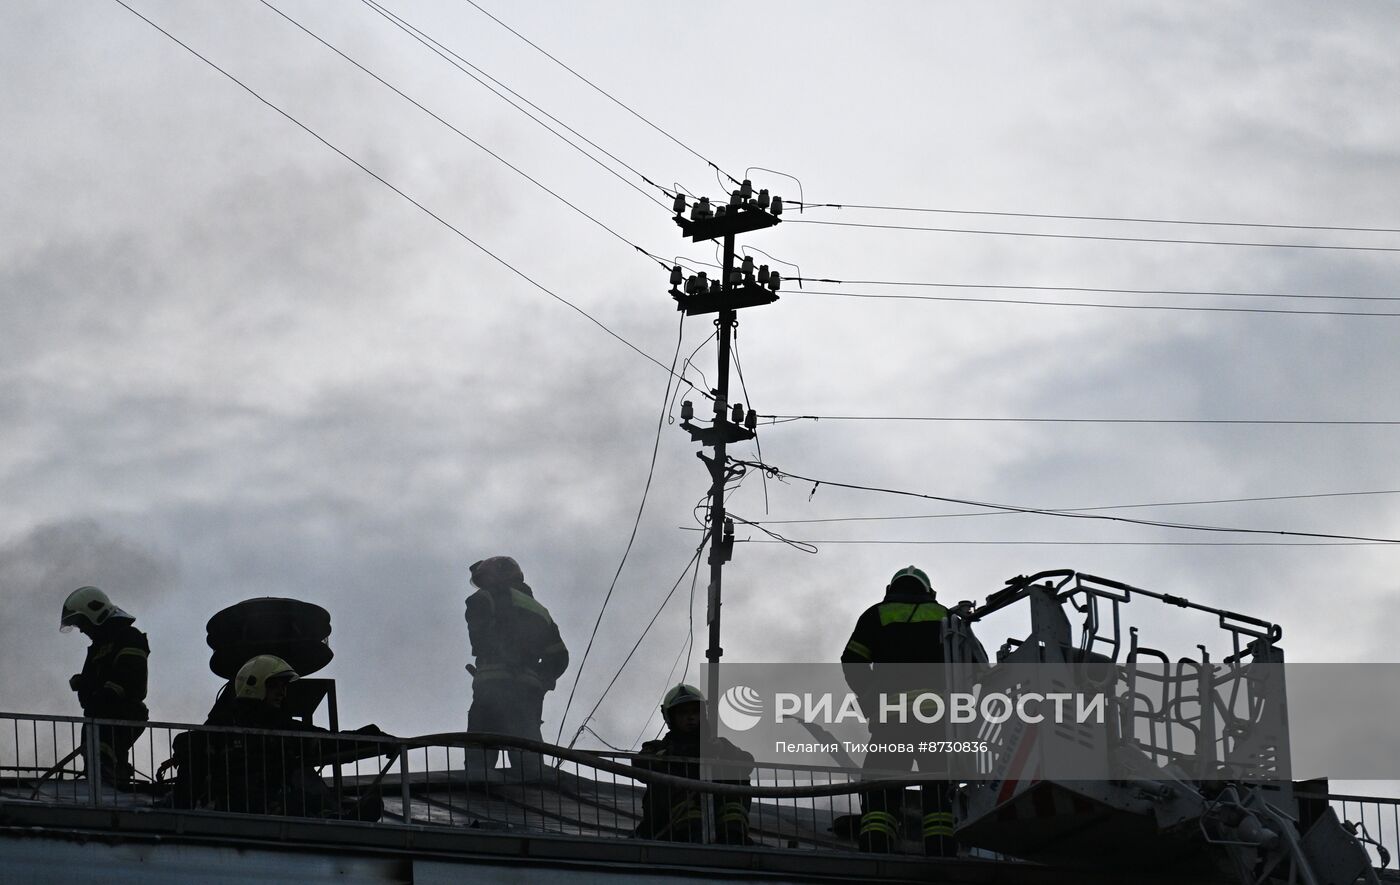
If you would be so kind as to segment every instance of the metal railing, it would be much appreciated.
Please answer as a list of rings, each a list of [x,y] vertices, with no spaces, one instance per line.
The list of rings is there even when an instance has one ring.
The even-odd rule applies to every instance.
[[[845,774],[815,767],[756,765],[742,773],[719,774],[726,782],[698,782],[699,761],[668,760],[671,772],[637,769],[634,754],[579,751],[507,736],[446,734],[407,739],[375,734],[253,730],[168,722],[133,723],[89,718],[0,713],[0,802],[35,802],[64,806],[173,809],[186,812],[252,814],[332,820],[373,820],[384,826],[452,827],[607,838],[635,838],[646,813],[656,816],[689,802],[700,828],[654,828],[647,833],[671,841],[697,841],[802,850],[854,851],[863,787]],[[920,853],[921,792],[910,789],[904,810],[907,852]],[[741,806],[747,821],[740,834],[719,824]],[[115,743],[122,759],[102,753]]]
[[[1400,798],[1386,797],[1370,797],[1336,793],[1322,794],[1300,792],[1296,795],[1301,800],[1325,801],[1335,812],[1346,828],[1359,838],[1376,868],[1396,872],[1400,846]]]
[[[636,754],[579,751],[508,736],[445,734],[408,739],[375,734],[252,730],[163,722],[133,723],[74,717],[0,713],[0,803],[37,803],[60,806],[170,809],[195,814],[251,814],[326,820],[377,821],[377,826],[446,828],[623,839],[636,838],[645,812],[644,795],[651,788],[656,807],[669,808],[686,795],[697,798],[702,829],[676,841],[726,842],[728,834],[716,824],[725,802],[742,802],[748,815],[744,845],[796,851],[855,852],[863,790],[903,786],[901,854],[921,854],[920,825],[928,793],[898,782],[859,783],[844,773],[818,767],[755,765],[745,779],[723,774],[729,782],[711,782],[635,768]],[[1300,794],[1298,798],[1325,801],[1364,841],[1376,867],[1393,869],[1400,838],[1400,799],[1328,794]],[[130,770],[120,771],[101,754],[100,741],[84,741],[84,735],[123,728],[140,730],[125,757]],[[973,847],[973,856],[1008,859]]]

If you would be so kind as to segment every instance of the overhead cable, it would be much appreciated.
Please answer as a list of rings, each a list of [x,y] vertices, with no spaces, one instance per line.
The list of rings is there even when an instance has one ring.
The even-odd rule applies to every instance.
[[[683,641],[678,648],[677,654],[661,686],[660,692],[656,697],[663,697],[670,687],[675,684],[672,679],[682,657],[686,652],[686,645]],[[658,704],[648,708],[649,713],[637,735],[630,745],[629,751],[636,751],[660,708]],[[684,674],[682,674],[682,681],[684,681]],[[665,728],[664,723],[661,728]]]
[[[263,103],[359,169],[436,221],[444,227],[535,288],[568,307],[641,356],[669,373],[674,374],[667,366],[610,328],[577,305],[548,288],[488,249],[463,231],[332,143],[288,112],[253,89],[229,72],[121,0],[112,0]],[[688,379],[681,378],[681,382],[693,387]],[[708,391],[699,391],[702,395],[709,396]]]
[[[681,363],[680,376],[685,377],[690,367],[691,362],[698,351],[702,347],[717,335],[717,331],[712,333]],[[675,402],[680,392],[680,386],[677,385],[672,395],[670,404],[667,411],[667,424],[675,424],[674,410]],[[705,393],[712,398],[708,392],[709,388],[708,383],[700,372],[705,386]],[[692,390],[696,389],[692,383],[687,382]]]
[[[1052,239],[1163,244],[1272,248],[1400,253],[1400,247],[1376,246],[1228,241],[1193,239],[1139,237],[997,230],[934,227],[788,218],[787,224],[804,224],[873,229]]]
[[[694,629],[694,611],[695,591],[698,581],[700,561],[698,555],[693,561],[692,580],[690,586],[688,609],[688,625],[686,641],[680,644],[677,654],[656,697],[664,697],[665,693],[675,684],[672,679],[682,659],[686,660],[686,667],[681,673],[680,681],[684,682],[690,666],[690,658],[693,651]],[[635,750],[649,728],[651,723],[660,709],[660,705],[655,704],[650,706],[650,713],[630,747]]]
[[[817,548],[812,545],[816,542],[799,541],[788,538],[765,527],[763,523],[742,518],[732,514],[728,514],[735,522],[755,528],[762,532],[770,538],[772,543],[781,543],[808,554],[815,554],[819,552]]]
[[[662,267],[670,269],[663,259],[634,243],[597,218],[542,183],[456,126],[399,89],[287,14],[267,0],[258,0],[264,5],[333,52],[462,138],[466,140],[573,210],[638,252],[652,259]]]
[[[865,415],[760,414],[758,419],[767,419],[769,423],[782,423],[800,420],[823,421],[922,422],[956,423],[1053,424],[1204,425],[1271,426],[1400,426],[1400,420],[1334,419],[1250,419],[1238,418],[1218,419],[1196,418],[1097,418],[1075,417],[1036,417]]]
[[[671,396],[671,380],[675,375],[675,368],[683,338],[685,314],[681,314],[675,350],[659,417],[645,484],[628,541],[609,587],[605,594],[582,657],[574,672],[574,680],[561,718],[555,742],[559,743],[570,707],[606,610],[635,541],[654,476],[662,430],[668,413],[668,407]]]
[[[948,282],[839,279],[796,275],[787,278],[787,282],[800,283],[826,283],[840,285],[865,285],[899,287],[918,287],[952,289],[1064,292],[1079,292],[1091,294],[1115,294],[1284,299],[1311,300],[1368,301],[1394,302],[1400,300],[1400,296],[1306,294],[1216,290],[1193,290],[1007,284],[952,283]]]
[[[1055,301],[957,296],[943,296],[810,290],[802,289],[795,294],[853,298],[1006,305],[1129,310],[1146,310],[1217,313],[1261,314],[1305,316],[1400,317],[1400,312],[1317,310],[1300,310],[1277,308],[1218,307],[1206,306],[1162,305]]]
[[[1072,508],[1047,508],[1061,512],[1084,512],[1165,507],[1231,504],[1346,497],[1400,494],[1400,490],[1376,490],[1368,491],[1265,496],[1232,498],[1141,503]],[[915,514],[887,516],[843,517],[793,519],[765,519],[753,524],[758,525],[785,525],[853,522],[895,521],[996,516],[1013,515],[1006,512],[980,510],[954,513],[928,514]]]
[[[489,18],[565,70],[630,114],[702,161],[737,185],[742,183],[713,162],[612,95],[495,16],[472,0],[466,1]]]
[[[681,375],[685,376],[692,367],[699,374],[706,390],[710,389],[710,385],[702,370],[693,362],[696,355],[699,351],[702,348],[718,335],[717,329],[704,339],[689,355],[681,364]]]
[[[669,212],[671,207],[625,178],[584,149],[549,126],[496,89],[491,84],[498,86],[586,143],[649,184],[656,186],[649,178],[633,167],[468,60],[396,14],[372,0],[360,0],[368,7],[442,58],[460,72],[466,75],[549,132],[647,199]],[[492,82],[487,84],[482,77]]]
[[[1148,224],[1179,225],[1320,231],[1378,233],[1400,233],[1400,228],[1320,225],[1171,219],[1125,216],[1105,216],[976,210],[826,202],[828,203],[803,202],[799,200],[790,202],[805,209],[826,208],[984,216],[1063,220],[1137,223]]]
[[[1201,525],[1083,512],[1048,509],[980,501],[908,491],[818,479],[785,471],[768,464],[731,459],[735,463],[765,471],[775,478],[785,478],[814,483],[813,493],[821,486],[826,486],[931,500],[1008,512],[1041,515],[1060,518],[1107,521],[1188,531],[1277,535],[1281,536],[1400,544],[1400,539],[1369,537],[1344,534]]]
[[[629,750],[622,748],[610,743],[605,739],[595,730],[587,725],[581,726],[581,732],[587,732],[597,739],[606,747],[614,752],[623,753],[629,752]]]
[[[1100,541],[991,540],[875,540],[817,539],[796,542],[807,545],[884,545],[967,546],[1119,546],[1142,547],[1324,547],[1383,546],[1396,542],[1386,541],[1375,541],[1291,542],[1285,541],[1263,542],[1200,542]],[[743,543],[796,545],[790,540],[744,539]]]
[[[747,390],[746,384],[739,356],[739,343],[738,324],[736,320],[734,327],[733,345],[731,350],[733,362],[739,379],[744,400],[752,410],[753,401]],[[760,436],[755,428],[753,439],[757,456],[759,461],[763,460]],[[767,478],[765,474],[762,478],[762,484],[764,499],[764,512],[767,513],[769,508]]]
[[[695,550],[680,576],[666,595],[634,644],[588,714],[584,717],[583,721],[568,746],[572,747],[594,716],[651,629],[681,584],[693,565],[697,564],[705,543],[708,539],[707,535]],[[561,729],[563,724],[561,719]]]

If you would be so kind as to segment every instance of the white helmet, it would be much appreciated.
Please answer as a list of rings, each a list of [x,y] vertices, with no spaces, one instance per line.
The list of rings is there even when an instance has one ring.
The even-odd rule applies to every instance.
[[[683,683],[675,686],[666,693],[661,705],[664,720],[670,726],[674,711],[681,706],[695,704],[702,705],[706,702],[703,693],[696,687]]]
[[[299,678],[299,674],[286,662],[280,658],[272,655],[258,655],[247,661],[239,670],[234,680],[236,698],[244,699],[265,700],[268,682],[278,679],[284,679],[289,682]]]
[[[85,586],[77,589],[68,595],[63,605],[60,624],[60,632],[69,632],[84,621],[95,627],[102,625],[111,619],[134,621],[134,617],[112,603],[105,593],[95,586]]]

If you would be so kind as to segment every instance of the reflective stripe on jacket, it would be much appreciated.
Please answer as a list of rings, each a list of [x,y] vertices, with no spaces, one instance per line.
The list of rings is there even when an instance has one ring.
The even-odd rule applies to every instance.
[[[702,754],[698,736],[683,737],[669,731],[661,740],[645,742],[632,764],[639,768],[697,780],[700,774],[699,757],[729,762],[725,767],[737,777],[720,779],[720,783],[748,783],[754,761],[753,756],[726,739],[719,738]],[[635,830],[638,837],[653,839],[676,839],[695,834],[686,831],[703,822],[702,794],[682,787],[659,784],[647,786],[642,799],[642,819]],[[741,841],[748,836],[750,797],[714,796],[714,809],[719,841]]]
[[[145,719],[149,714],[143,702],[147,693],[147,661],[149,650],[148,638],[129,621],[110,621],[94,634],[78,682],[78,696],[85,715],[97,717]]]
[[[841,657],[842,663],[943,663],[943,623],[949,611],[929,596],[909,594],[890,594],[881,602],[867,609],[859,618]]]
[[[482,589],[466,599],[466,615],[472,652],[476,659],[476,682],[490,682],[520,681],[525,687],[551,690],[568,665],[567,649],[547,609],[534,598],[528,586],[522,584],[517,587]]]

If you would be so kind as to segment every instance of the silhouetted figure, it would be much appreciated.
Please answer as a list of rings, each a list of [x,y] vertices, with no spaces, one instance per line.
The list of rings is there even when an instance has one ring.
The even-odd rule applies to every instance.
[[[697,688],[682,683],[669,690],[660,707],[669,729],[661,739],[645,742],[638,757],[632,763],[635,767],[695,780],[700,778],[699,758],[717,763],[720,783],[748,784],[754,761],[753,756],[722,737],[715,737],[712,743],[703,746],[706,713],[704,697]],[[643,816],[634,833],[639,838],[681,842],[704,842],[703,793],[665,784],[648,785],[642,799]],[[751,844],[748,837],[750,798],[714,795],[713,806],[717,843],[739,845]]]
[[[91,640],[82,671],[70,678],[70,686],[77,694],[85,717],[147,722],[150,716],[144,702],[147,692],[147,662],[149,647],[146,635],[134,627],[134,617],[112,603],[105,593],[93,586],[84,586],[70,593],[63,604],[60,626],[62,633],[76,628]],[[146,726],[85,725],[82,732],[83,747],[89,749],[95,727],[99,754],[99,771],[102,784],[124,789],[129,784],[133,770],[129,758],[131,749]]]
[[[535,599],[515,559],[498,555],[471,565],[471,583],[480,589],[467,598],[465,615],[475,664],[467,668],[473,675],[473,699],[468,715],[468,731],[478,733],[498,733],[540,740],[544,693],[553,689],[568,665],[568,652],[547,609]],[[496,750],[486,751],[488,767],[495,765]]]
[[[926,573],[912,565],[897,571],[887,586],[884,599],[861,614],[841,658],[845,679],[867,714],[871,743],[916,744],[922,740],[936,739],[929,728],[911,717],[909,723],[879,723],[872,695],[876,673],[882,664],[944,664],[945,658],[943,627],[949,611],[937,602]],[[861,793],[862,812],[858,841],[862,851],[891,852],[897,843],[904,788],[899,787]],[[923,841],[928,856],[956,857],[949,785],[946,781],[927,781],[921,787]],[[866,771],[912,771],[916,763],[915,755],[892,752],[868,752],[861,767]]]
[[[290,683],[300,677],[283,659],[270,655],[259,655],[246,662],[233,679],[234,699],[216,706],[206,724],[247,729],[301,733],[290,736],[252,733],[191,732],[193,754],[207,761],[207,802],[216,809],[236,812],[314,817],[355,817],[366,820],[378,820],[382,806],[376,795],[352,808],[344,808],[316,770],[337,747],[334,741],[320,736],[330,732],[295,718],[283,708]],[[373,725],[357,730],[365,734],[383,734]]]

